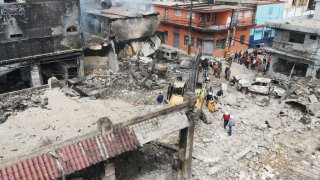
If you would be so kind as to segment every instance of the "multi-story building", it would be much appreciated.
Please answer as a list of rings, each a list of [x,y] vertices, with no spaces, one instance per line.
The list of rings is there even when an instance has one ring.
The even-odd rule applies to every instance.
[[[284,9],[286,5],[286,3],[281,1],[262,1],[251,0],[247,1],[242,1],[241,4],[245,6],[254,8],[254,18],[255,26],[251,29],[250,33],[250,37],[249,46],[252,48],[257,46],[255,45],[266,44],[271,44],[274,36],[274,31],[266,26],[266,21],[277,19],[282,19],[283,17]],[[219,0],[215,2],[218,4],[237,5],[239,1],[235,0]]]
[[[82,41],[80,27],[80,7],[79,0],[66,0],[62,1],[58,0],[0,0],[0,89],[0,93],[34,86],[39,86],[46,82],[53,75],[62,79],[80,76],[83,74],[82,63]]]
[[[192,23],[191,52],[194,53],[199,45],[201,45],[203,54],[210,56],[223,56],[228,51],[240,51],[248,48],[249,37],[250,35],[250,30],[253,26],[253,8],[247,7],[239,7],[239,13],[237,13],[237,6],[200,3],[195,3],[193,8],[192,17]],[[165,44],[178,48],[184,51],[188,51],[190,8],[190,4],[173,2],[156,2],[154,6],[155,11],[159,12],[161,17],[161,23],[157,31],[162,35],[162,39]],[[236,28],[235,41],[233,41],[233,25],[238,14],[238,18]]]
[[[320,10],[320,1],[316,1],[316,5],[315,14],[313,15],[298,18],[288,19],[273,21],[267,23],[268,27],[275,29],[275,35],[273,44],[272,48],[266,48],[272,55],[272,61],[270,65],[270,73],[290,75],[292,71],[292,76],[311,76],[315,77],[320,78]]]
[[[313,7],[314,3],[314,0],[284,0],[284,1],[286,4],[283,16],[285,17],[283,18],[288,18],[300,16],[309,14],[313,11],[309,11],[315,7]]]

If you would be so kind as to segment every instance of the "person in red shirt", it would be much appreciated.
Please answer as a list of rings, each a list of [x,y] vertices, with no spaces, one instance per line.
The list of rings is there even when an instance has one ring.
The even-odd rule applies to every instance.
[[[226,127],[230,119],[230,114],[227,112],[225,112],[222,118],[224,121],[224,129],[226,129]]]

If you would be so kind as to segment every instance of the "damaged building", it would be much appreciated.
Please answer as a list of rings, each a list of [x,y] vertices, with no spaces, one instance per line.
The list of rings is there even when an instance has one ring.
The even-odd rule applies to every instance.
[[[78,0],[67,0],[63,1],[53,0],[49,1],[45,0],[18,0],[12,1],[2,0],[0,3],[0,55],[0,93],[31,87],[38,86],[47,83],[48,78],[55,76],[61,79],[65,79],[82,76],[83,72],[82,63],[82,41],[80,29],[80,4]]]
[[[84,42],[85,48],[84,52],[85,56],[85,67],[87,70],[96,69],[110,69],[117,72],[118,67],[117,62],[117,58],[126,57],[130,57],[138,53],[144,56],[148,56],[154,53],[156,49],[158,49],[160,45],[160,39],[154,36],[156,30],[160,23],[159,14],[151,11],[151,5],[145,10],[128,8],[127,6],[123,6],[123,2],[116,4],[111,8],[109,9],[102,7],[97,3],[86,1],[81,4],[82,12],[82,25],[84,36]]]
[[[268,22],[268,27],[275,29],[275,35],[273,44],[272,48],[266,48],[272,55],[272,60],[269,70],[270,74],[283,74],[289,76],[289,75],[302,77],[305,76],[312,76],[320,79],[320,52],[319,48],[320,44],[319,42],[320,38],[320,1],[316,1],[316,7],[315,14],[312,16],[302,17],[298,18],[273,21]]]
[[[154,34],[160,22],[158,13],[153,13],[150,5],[146,10],[129,9],[123,6],[123,3],[111,4],[111,1],[102,1],[110,4],[106,6],[101,5],[100,1],[84,0],[51,1],[43,0],[19,0],[15,1],[0,1],[0,88],[0,93],[8,92],[31,87],[35,87],[47,84],[49,78],[53,76],[60,80],[65,80],[83,77],[85,70],[108,69],[117,70],[117,58],[131,56],[139,53],[144,56],[148,56],[154,53],[156,49],[160,46],[160,41]]]

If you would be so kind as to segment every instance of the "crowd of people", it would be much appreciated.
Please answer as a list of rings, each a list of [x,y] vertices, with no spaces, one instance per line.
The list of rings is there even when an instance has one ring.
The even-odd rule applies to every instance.
[[[240,65],[244,64],[248,69],[254,70],[264,68],[263,70],[266,72],[268,71],[270,67],[270,63],[272,59],[271,56],[271,54],[269,54],[264,50],[262,50],[256,49],[251,52],[250,52],[247,50],[243,51],[235,52],[233,56],[233,62],[236,62],[240,64]]]

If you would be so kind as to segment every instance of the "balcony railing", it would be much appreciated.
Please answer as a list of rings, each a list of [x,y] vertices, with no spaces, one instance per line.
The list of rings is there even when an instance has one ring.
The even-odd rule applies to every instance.
[[[204,28],[212,30],[225,30],[229,28],[230,27],[229,23],[228,25],[219,25],[213,24],[213,25],[202,23],[198,23],[198,27]]]
[[[201,28],[209,30],[225,30],[229,28],[230,27],[228,23],[228,25],[219,25],[213,24],[213,25],[209,23],[196,22],[192,22],[192,26],[195,27]],[[189,20],[185,19],[186,20],[181,19],[177,20],[178,19],[167,19],[163,17],[160,19],[165,22],[176,24],[187,26],[189,26]]]

